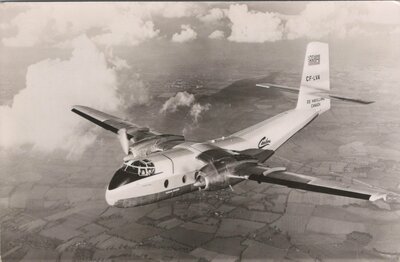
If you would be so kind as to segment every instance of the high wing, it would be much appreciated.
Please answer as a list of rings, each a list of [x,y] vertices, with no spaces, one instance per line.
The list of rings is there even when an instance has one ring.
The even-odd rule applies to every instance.
[[[76,105],[72,107],[71,111],[92,122],[97,125],[118,135],[120,142],[125,153],[130,155],[132,157],[144,155],[147,155],[153,152],[166,150],[171,148],[176,145],[185,141],[184,137],[180,135],[166,134],[161,134],[153,130],[151,130],[147,127],[140,127],[130,122],[86,106]],[[133,141],[133,145],[129,143]]]
[[[147,137],[153,136],[158,134],[146,127],[140,127],[132,123],[117,117],[108,114],[86,106],[77,105],[73,106],[71,111],[90,121],[99,126],[116,134],[118,134],[118,130],[125,129],[129,139],[134,139],[134,141],[139,141]]]
[[[235,171],[233,178],[239,178],[261,182],[280,185],[292,188],[315,192],[348,197],[373,201],[380,199],[387,200],[388,195],[392,197],[389,192],[362,185],[351,183],[344,183],[333,180],[324,179],[290,172],[286,172],[286,168],[272,168],[262,165],[247,164],[239,166]]]

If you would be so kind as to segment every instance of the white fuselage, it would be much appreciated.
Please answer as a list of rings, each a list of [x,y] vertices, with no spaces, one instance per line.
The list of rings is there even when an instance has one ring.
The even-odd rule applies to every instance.
[[[143,205],[190,192],[197,189],[192,185],[195,181],[195,173],[207,163],[204,162],[196,157],[201,153],[215,147],[213,145],[230,150],[243,150],[251,148],[260,148],[264,149],[275,150],[302,128],[313,120],[319,114],[314,110],[290,110],[250,127],[236,133],[228,137],[214,140],[204,143],[185,142],[176,146],[169,150],[152,154],[144,158],[154,164],[155,171],[154,174],[111,190],[107,189],[106,194],[106,200],[108,204],[123,207]],[[129,160],[130,163],[135,160]]]

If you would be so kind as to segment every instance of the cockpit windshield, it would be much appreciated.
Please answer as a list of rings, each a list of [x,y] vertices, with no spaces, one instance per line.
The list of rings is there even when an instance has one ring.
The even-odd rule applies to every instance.
[[[126,172],[134,175],[143,176],[149,176],[155,174],[155,169],[154,165],[150,160],[146,159],[141,159],[143,160],[129,161],[124,163],[123,167]]]
[[[155,165],[150,160],[146,159],[139,160],[133,160],[125,162],[121,168],[117,170],[110,182],[108,189],[111,190],[130,183],[144,178],[156,174],[155,169]]]

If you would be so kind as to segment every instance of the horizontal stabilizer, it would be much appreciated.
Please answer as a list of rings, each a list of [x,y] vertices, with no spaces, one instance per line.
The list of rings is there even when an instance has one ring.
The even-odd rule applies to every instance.
[[[375,102],[373,101],[366,100],[355,98],[347,97],[339,95],[334,94],[326,90],[315,87],[307,86],[309,88],[315,90],[310,94],[323,98],[348,102],[350,102],[362,104],[370,104]],[[262,84],[258,84],[255,86],[266,88],[273,88],[278,89],[282,91],[298,94],[300,89],[298,88],[279,85],[267,83],[260,83]]]

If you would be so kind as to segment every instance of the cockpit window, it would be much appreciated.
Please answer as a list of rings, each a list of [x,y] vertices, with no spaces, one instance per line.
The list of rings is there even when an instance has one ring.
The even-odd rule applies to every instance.
[[[124,170],[129,173],[134,175],[143,176],[150,176],[155,174],[155,169],[154,165],[150,160],[146,159],[142,160],[131,161],[124,163]]]
[[[117,170],[110,182],[108,189],[111,190],[130,183],[144,178],[156,174],[155,169],[155,165],[151,161],[147,159],[141,160],[132,160],[124,163],[122,167]]]

